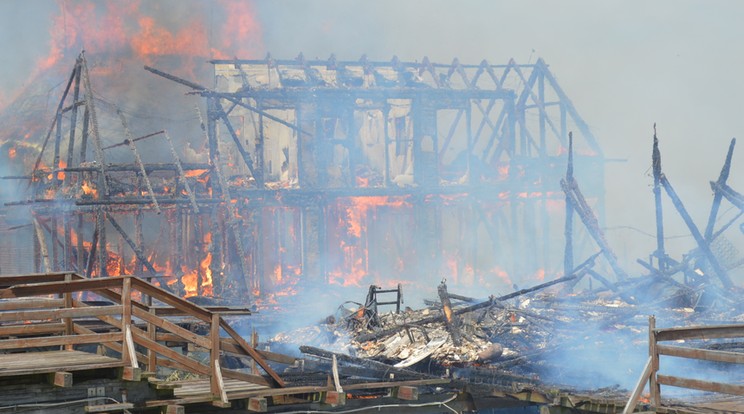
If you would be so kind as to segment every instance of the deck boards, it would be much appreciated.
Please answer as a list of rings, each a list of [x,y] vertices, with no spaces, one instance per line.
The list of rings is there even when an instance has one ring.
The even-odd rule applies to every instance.
[[[174,382],[180,386],[174,390],[174,396],[181,398],[196,396],[210,393],[210,384],[208,379],[197,379],[193,380],[187,380]],[[225,379],[224,381],[225,389],[228,394],[235,392],[260,390],[265,389],[270,389],[267,386],[255,384],[233,379]]]
[[[123,366],[122,361],[118,359],[81,351],[45,351],[43,352],[31,352],[4,354],[0,354],[0,377],[15,375],[24,375],[54,372],[62,370],[67,371],[75,371],[92,369],[118,367]]]

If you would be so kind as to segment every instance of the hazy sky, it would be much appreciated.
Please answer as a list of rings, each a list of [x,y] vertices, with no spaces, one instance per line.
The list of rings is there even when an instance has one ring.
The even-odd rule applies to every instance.
[[[652,125],[657,122],[662,151],[664,169],[700,227],[704,227],[711,198],[708,181],[717,178],[730,138],[744,135],[744,118],[739,105],[744,92],[741,72],[744,67],[744,1],[597,1],[569,0],[553,1],[311,0],[269,0],[252,2],[261,28],[263,51],[280,58],[294,58],[300,51],[310,58],[325,58],[334,52],[339,59],[352,60],[366,54],[372,59],[386,60],[395,55],[406,61],[424,57],[447,63],[457,56],[462,62],[477,63],[486,58],[490,63],[505,63],[512,57],[521,63],[533,62],[542,56],[603,147],[607,157],[627,160],[607,166],[607,226],[629,226],[653,233],[653,204],[649,173]],[[0,2],[0,47],[4,51],[0,67],[0,91],[3,95],[25,81],[32,65],[48,52],[50,19],[60,11],[56,1],[47,0],[4,0]],[[629,262],[654,250],[654,240],[632,229],[608,229],[608,236],[622,258]],[[735,154],[730,183],[741,190],[743,167],[741,148]],[[687,234],[667,201],[670,235]],[[152,1],[143,3],[180,11],[183,1]],[[692,246],[691,238],[673,239],[684,250]],[[211,10],[210,1],[191,1],[205,10]],[[211,27],[220,23],[205,15]],[[723,213],[731,208],[724,204]],[[59,0],[71,4],[75,0]]]

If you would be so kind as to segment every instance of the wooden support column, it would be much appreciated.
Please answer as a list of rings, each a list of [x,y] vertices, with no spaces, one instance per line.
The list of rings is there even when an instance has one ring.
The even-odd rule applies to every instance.
[[[649,316],[649,356],[651,360],[651,370],[649,378],[650,400],[651,406],[655,409],[660,406],[660,386],[657,381],[657,375],[659,368],[659,355],[657,350],[655,326],[655,316]]]
[[[38,248],[38,256],[41,260],[38,261],[43,265],[43,272],[47,273],[52,271],[49,256],[46,239],[42,228],[37,217],[33,216],[33,220],[35,232],[36,245]]]
[[[75,213],[77,218],[76,242],[76,258],[77,272],[83,276],[87,276],[85,273],[84,246],[83,242],[84,220],[84,213],[80,211]]]
[[[157,373],[157,353],[152,349],[148,347],[147,350],[147,372]],[[152,322],[148,321],[147,324],[147,334],[149,339],[154,342],[157,342],[157,327]],[[156,311],[154,308],[150,308],[148,312],[155,316]]]
[[[73,335],[74,333],[73,321],[71,317],[66,317],[62,319],[65,326],[65,335],[68,336]],[[63,293],[64,307],[68,309],[73,308],[73,300],[71,291]],[[65,350],[71,351],[74,350],[74,346],[71,344],[65,344]],[[65,274],[65,282],[69,282],[73,279],[71,274]]]
[[[107,271],[108,252],[107,248],[105,224],[105,214],[104,207],[100,207],[96,209],[96,218],[98,234],[98,277],[104,277],[108,276]]]
[[[659,148],[659,142],[656,133],[656,129],[654,124],[654,131],[652,157],[652,165],[654,185],[653,190],[655,202],[656,231],[657,245],[657,249],[654,254],[657,258],[658,265],[659,269],[662,273],[666,271],[667,267],[667,263],[664,242],[664,236],[663,217],[661,193],[661,158]]]
[[[78,103],[80,88],[80,82],[82,58],[78,56],[74,71],[74,79],[73,96],[71,108],[71,112],[69,138],[68,142],[66,166],[70,168],[73,164],[73,158],[75,143],[76,128],[77,124]],[[64,181],[65,187],[69,184],[71,177],[69,173],[66,173]]]
[[[572,199],[569,194],[565,194],[565,220],[564,235],[565,239],[564,258],[564,275],[568,275],[574,268],[573,259],[573,221],[574,207],[573,209]],[[566,182],[573,182],[573,143],[572,132],[569,132],[569,137],[568,160],[566,175]]]
[[[213,313],[211,318],[210,337],[211,344],[210,349],[210,391],[214,400],[222,403],[223,404],[229,404],[226,394],[225,387],[223,381],[219,360],[220,356],[220,325],[221,319],[218,313]]]

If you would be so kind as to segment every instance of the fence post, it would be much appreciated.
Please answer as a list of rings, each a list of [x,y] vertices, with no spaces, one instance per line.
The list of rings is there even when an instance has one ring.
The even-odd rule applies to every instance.
[[[71,317],[66,317],[68,318],[64,318],[65,330],[65,335],[73,335],[74,333],[73,321]],[[73,308],[72,292],[67,292],[63,294],[65,308]],[[74,350],[73,344],[65,344],[65,349],[69,351]],[[69,282],[73,279],[71,274],[65,274],[65,282]]]
[[[132,354],[134,350],[129,350],[129,342],[127,339],[127,333],[130,329],[131,319],[131,279],[128,277],[124,277],[121,291],[122,317],[121,321],[122,343],[123,347],[122,352],[122,361],[125,366],[131,366],[132,362],[130,359],[130,354]]]
[[[651,315],[649,318],[649,356],[651,359],[651,371],[649,379],[650,401],[653,408],[656,409],[661,405],[660,396],[660,387],[657,381],[657,373],[659,369],[659,357],[656,340],[656,331],[655,316]]]
[[[210,369],[211,373],[210,378],[210,390],[214,400],[219,400],[224,403],[227,403],[227,399],[224,391],[224,385],[222,380],[221,369],[219,362],[220,352],[220,315],[217,313],[213,313],[211,318],[210,341],[211,339],[210,354]]]
[[[148,365],[148,371],[155,373],[157,372],[157,353],[148,347],[147,349]],[[148,338],[154,342],[157,342],[157,327],[152,323],[148,321],[147,328]],[[147,311],[155,316],[155,310],[151,306]]]

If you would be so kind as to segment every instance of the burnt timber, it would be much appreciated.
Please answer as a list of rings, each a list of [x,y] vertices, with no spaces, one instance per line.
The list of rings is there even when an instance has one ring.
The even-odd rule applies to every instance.
[[[226,293],[257,301],[296,277],[307,283],[344,283],[351,272],[372,278],[423,281],[431,274],[464,273],[461,283],[473,285],[478,274],[487,275],[498,267],[516,276],[561,270],[561,256],[547,247],[564,229],[549,213],[565,201],[559,184],[566,161],[569,129],[574,129],[577,165],[593,172],[585,182],[586,199],[602,214],[604,157],[595,138],[542,59],[534,64],[451,63],[386,61],[305,60],[301,55],[293,60],[240,60],[214,61],[216,85],[213,89],[148,66],[146,70],[188,88],[189,94],[202,99],[198,114],[204,143],[185,150],[182,137],[170,137],[164,129],[132,137],[136,123],[116,108],[100,107],[90,92],[86,58],[82,54],[72,71],[57,112],[75,116],[55,116],[30,175],[27,197],[7,203],[10,209],[30,206],[37,225],[20,229],[34,239],[33,273],[71,269],[90,278],[122,273],[167,278],[161,286],[181,295],[202,295],[230,299]],[[349,209],[372,202],[367,220],[377,227],[354,234],[336,224],[349,219]],[[402,224],[411,234],[396,234],[396,246],[411,244],[416,254],[403,268],[394,266],[401,252],[380,242]],[[106,130],[122,130],[112,136],[102,136],[99,124],[106,122]],[[588,243],[576,244],[576,254],[584,254]],[[455,269],[446,259],[463,258]],[[158,147],[159,159],[147,158]],[[368,259],[357,251],[370,249]],[[452,225],[445,217],[459,217]]]

